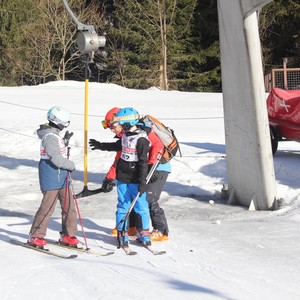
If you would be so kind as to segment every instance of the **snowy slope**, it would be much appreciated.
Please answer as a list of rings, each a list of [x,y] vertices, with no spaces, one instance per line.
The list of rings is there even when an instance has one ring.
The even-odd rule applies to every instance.
[[[83,253],[73,260],[63,260],[10,244],[10,237],[26,241],[31,223],[41,199],[38,182],[37,167],[39,156],[39,142],[34,131],[45,121],[46,110],[55,105],[62,105],[71,111],[71,122],[70,129],[75,132],[71,142],[71,158],[76,164],[76,171],[73,175],[73,186],[76,194],[83,190],[83,140],[84,82],[54,82],[33,87],[0,87],[0,173],[1,177],[0,212],[0,289],[1,299],[31,299],[37,296],[47,300],[58,299],[139,299],[249,299],[300,299],[299,277],[300,273],[299,210],[299,165],[300,161],[299,144],[292,142],[281,143],[274,159],[278,198],[284,198],[282,209],[276,211],[252,212],[242,207],[228,206],[221,198],[221,189],[226,180],[226,160],[222,100],[222,94],[171,92],[156,90],[132,90],[109,84],[89,83],[89,137],[108,142],[113,140],[113,134],[101,128],[101,121],[107,110],[114,106],[133,106],[142,114],[148,113],[160,119],[174,130],[181,144],[182,157],[175,157],[172,162],[173,169],[161,197],[161,206],[165,209],[170,229],[170,241],[153,244],[156,249],[168,251],[165,256],[155,256],[132,242],[132,247],[139,255],[129,257],[116,248],[116,240],[109,234],[115,223],[116,191],[78,199],[88,246],[95,251],[116,251],[111,257],[97,257]],[[88,188],[93,189],[99,187],[114,157],[113,153],[88,150]],[[58,206],[49,225],[48,238],[57,239],[60,228],[60,211]],[[67,253],[71,251],[55,248],[58,252]],[[78,235],[83,242],[81,226]]]

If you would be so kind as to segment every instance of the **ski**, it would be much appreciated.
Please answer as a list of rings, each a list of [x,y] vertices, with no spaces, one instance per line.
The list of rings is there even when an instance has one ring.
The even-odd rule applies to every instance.
[[[158,251],[152,248],[152,245],[148,246],[149,245],[145,245],[140,241],[139,240],[139,239],[137,235],[133,236],[130,236],[129,239],[135,242],[140,246],[142,246],[148,250],[155,255],[162,255],[166,254],[166,251]]]
[[[73,250],[81,253],[85,253],[97,256],[109,256],[114,254],[114,251],[102,252],[98,252],[92,251],[88,248],[86,249],[82,247],[74,247],[62,244],[62,243],[55,241],[48,240],[48,244],[62,248],[70,250]]]
[[[73,254],[71,255],[66,255],[55,252],[49,249],[43,248],[41,248],[35,247],[27,243],[24,243],[17,240],[11,239],[10,238],[10,242],[13,244],[21,246],[35,251],[43,253],[57,257],[65,259],[72,259],[77,257],[78,256]]]
[[[162,255],[166,254],[166,251],[158,251],[152,248],[153,247],[149,245],[145,245],[142,243],[137,241],[139,245],[143,247],[149,251],[153,254],[156,255]],[[121,246],[121,247],[124,251],[126,254],[127,255],[136,255],[137,253],[136,251],[130,250],[132,249],[128,246]]]
[[[129,246],[121,246],[121,247],[124,251],[126,254],[127,255],[137,255],[137,252],[136,252],[132,250],[131,250]]]
[[[146,245],[145,246],[142,242],[141,245],[152,253],[152,254],[157,255],[162,255],[166,254],[166,251],[158,251],[152,248],[152,246]]]
[[[135,239],[134,241],[140,246],[144,247],[145,248],[153,254],[156,255],[162,255],[166,254],[166,251],[159,251],[152,248],[152,245],[146,245],[142,242],[138,240],[140,239]]]

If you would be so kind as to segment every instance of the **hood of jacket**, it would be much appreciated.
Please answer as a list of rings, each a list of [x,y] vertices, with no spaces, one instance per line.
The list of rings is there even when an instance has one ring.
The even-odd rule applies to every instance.
[[[40,125],[39,129],[37,129],[37,134],[40,139],[44,139],[42,138],[47,134],[52,133],[58,135],[59,135],[60,131],[59,129],[49,126],[49,124],[44,124]]]

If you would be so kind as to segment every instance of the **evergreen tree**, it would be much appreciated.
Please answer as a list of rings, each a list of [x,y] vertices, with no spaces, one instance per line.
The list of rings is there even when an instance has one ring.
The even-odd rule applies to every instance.
[[[146,88],[150,86],[158,86],[163,89],[174,88],[178,88],[178,73],[183,72],[179,67],[182,61],[186,60],[190,54],[191,48],[188,39],[191,32],[192,18],[196,1],[194,0],[163,0],[155,1],[151,0],[143,1],[130,0],[128,1],[119,1],[115,3],[114,10],[111,16],[111,22],[112,26],[108,28],[107,35],[110,47],[111,55],[108,61],[108,68],[118,70],[117,72],[111,72],[111,79],[120,83],[128,87],[142,88]]]
[[[21,45],[23,40],[22,29],[22,25],[30,20],[34,13],[33,9],[28,11],[28,7],[34,7],[34,1],[29,0],[25,1],[19,0],[1,0],[0,3],[0,67],[1,85],[10,85],[23,84],[23,78],[24,74],[19,69],[16,62],[15,62],[10,58],[17,53],[23,59],[25,59],[26,52],[31,51],[28,49],[23,49]]]
[[[193,17],[193,22],[192,33],[189,39],[191,46],[189,60],[182,63],[182,69],[188,72],[182,73],[185,77],[182,81],[182,89],[187,90],[198,91],[221,92],[221,80],[220,57],[219,32],[218,27],[218,21],[217,0],[198,0]]]
[[[0,58],[2,62],[2,71],[8,73],[4,78],[9,78],[10,84],[35,84],[44,83],[51,80],[63,80],[69,78],[76,79],[84,77],[82,56],[79,53],[75,42],[77,29],[60,0],[42,0],[38,2],[31,0],[8,0],[2,2],[2,7],[4,12],[10,12],[5,14],[6,18],[1,18],[0,36],[1,40],[0,49]],[[84,23],[92,19],[96,25],[102,22],[97,9],[98,5],[98,0],[90,1],[88,5],[80,0],[69,0],[68,2],[78,19]]]
[[[300,5],[299,0],[274,0],[264,7],[260,16],[260,30],[266,67],[266,69],[280,66],[281,68],[283,58],[288,58],[288,67],[300,67]]]
[[[69,4],[81,23],[94,25],[97,32],[101,34],[106,30],[107,44],[104,50],[108,52],[107,58],[103,58],[100,51],[96,52],[94,68],[92,80],[111,82],[134,88],[146,88],[157,85],[163,89],[175,89],[187,91],[221,91],[221,79],[217,0],[104,0],[100,2],[96,0],[68,0]],[[67,13],[60,0],[0,0],[0,72],[2,85],[35,84],[57,79],[83,79],[84,61],[78,51],[76,43],[76,27]],[[300,67],[300,5],[299,0],[274,0],[264,7],[260,15],[260,31],[264,61],[267,68],[282,66],[283,57],[288,57],[288,67]]]

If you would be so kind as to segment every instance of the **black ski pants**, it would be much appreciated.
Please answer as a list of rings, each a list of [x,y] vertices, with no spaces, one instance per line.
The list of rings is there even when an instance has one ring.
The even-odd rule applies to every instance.
[[[165,171],[157,171],[158,173],[157,179],[155,182],[147,184],[147,200],[149,205],[150,215],[152,226],[154,230],[160,230],[163,234],[168,235],[169,231],[167,221],[164,210],[160,206],[158,202],[163,188],[165,184],[168,177],[169,173]],[[138,229],[140,222],[139,217],[132,211],[130,215],[130,227],[136,226]]]

